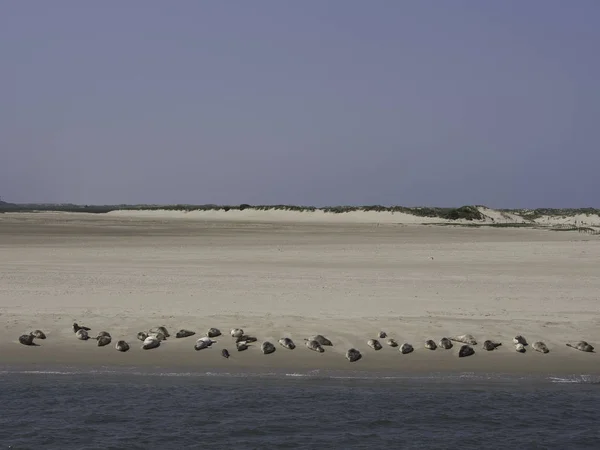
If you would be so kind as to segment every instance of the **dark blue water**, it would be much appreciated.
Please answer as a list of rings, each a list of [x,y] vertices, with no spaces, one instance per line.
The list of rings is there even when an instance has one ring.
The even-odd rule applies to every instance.
[[[188,374],[77,372],[59,371],[53,373],[7,370],[0,373],[0,448],[27,449],[177,449],[181,448],[302,449],[377,449],[381,448],[426,449],[544,449],[600,449],[600,384],[585,377],[559,378],[535,378],[455,376],[360,378],[272,375],[254,376],[215,374]]]

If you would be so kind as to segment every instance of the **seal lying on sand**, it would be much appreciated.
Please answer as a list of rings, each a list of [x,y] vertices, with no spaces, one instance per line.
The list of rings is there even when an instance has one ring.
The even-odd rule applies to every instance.
[[[292,339],[285,337],[287,338],[282,338],[278,341],[281,346],[287,349],[292,350],[296,347]]]
[[[473,355],[475,352],[473,348],[468,345],[462,345],[459,351],[458,356],[461,357],[465,357]]]
[[[76,333],[80,330],[90,331],[91,329],[88,327],[84,327],[80,326],[76,323],[73,324],[73,329],[74,333]]]
[[[436,350],[437,348],[437,347],[436,343],[432,340],[427,340],[425,343],[425,347],[428,349],[432,350]]]
[[[317,341],[313,339],[305,339],[305,345],[310,349],[317,352],[321,353],[325,352],[321,344]]]
[[[109,333],[105,331],[102,331],[98,333],[96,339],[99,339],[101,337],[111,337],[110,333]]]
[[[522,346],[526,346],[528,345],[526,340],[522,335],[518,335],[513,338],[513,342],[515,345],[520,344],[524,345]]]
[[[154,337],[152,336],[148,336],[144,341],[142,347],[145,350],[152,349],[156,348],[160,346],[160,341]]]
[[[149,334],[156,334],[161,333],[164,335],[165,339],[162,340],[166,340],[166,338],[170,337],[170,335],[167,329],[163,326],[158,326],[160,327],[156,327],[149,330]]]
[[[123,340],[119,340],[116,344],[115,348],[119,351],[121,352],[125,352],[129,350],[130,348],[129,344],[125,341]]]
[[[150,331],[152,332],[148,333],[147,337],[152,337],[158,340],[158,341],[162,341],[167,339],[167,337],[164,333],[157,331]]]
[[[263,354],[270,354],[274,352],[275,352],[276,349],[274,345],[271,343],[267,341],[266,341],[262,343],[261,348]]]
[[[379,336],[380,339],[385,339],[387,336],[386,332],[382,331],[380,331],[378,336]]]
[[[568,343],[565,345],[583,352],[594,352],[594,347],[585,341],[581,341],[574,345]]]
[[[486,340],[483,344],[483,348],[488,351],[490,351],[494,350],[498,347],[502,345],[501,343],[497,343],[490,340]]]
[[[476,340],[473,336],[469,334],[464,334],[466,335],[454,336],[456,337],[451,337],[450,340],[457,342],[458,342],[471,345],[477,345],[477,341]]]
[[[245,341],[241,341],[236,343],[236,347],[238,351],[243,351],[248,349],[249,347],[248,343]]]
[[[378,340],[374,339],[370,339],[367,341],[367,345],[377,351],[381,349],[382,347],[382,346]]]
[[[412,345],[408,343],[404,343],[399,349],[402,354],[408,354],[414,351],[414,349]]]
[[[178,338],[184,338],[192,336],[196,334],[194,331],[187,330],[183,329],[182,329],[177,332],[175,337]]]
[[[534,351],[535,350],[545,354],[549,352],[549,350],[546,345],[546,344],[540,341],[538,341],[533,344]]]
[[[112,336],[108,335],[97,336],[97,346],[101,347],[104,346],[105,346],[111,343],[111,337]]]
[[[19,337],[19,342],[24,345],[31,346],[35,346],[34,341],[35,336],[32,334],[24,334]]]
[[[141,341],[143,341],[148,337],[148,333],[144,332],[138,332],[136,337]]]
[[[526,350],[524,344],[520,343],[519,343],[515,345],[515,350],[520,353],[525,353]]]
[[[89,338],[88,332],[85,329],[81,328],[76,333],[76,335],[77,339],[82,340],[88,340]]]
[[[207,332],[206,336],[210,338],[221,336],[221,332],[219,329],[215,328],[210,328]]]
[[[249,343],[256,342],[258,338],[254,337],[245,335],[242,335],[237,338],[236,339],[236,343],[244,342]]]
[[[235,328],[231,329],[230,333],[233,338],[238,338],[242,336],[243,336],[244,332],[243,329],[239,328]]]
[[[392,339],[388,339],[386,343],[387,343],[388,346],[393,347],[398,347],[399,344],[398,344],[396,340]]]
[[[441,339],[439,343],[439,347],[445,349],[451,349],[453,346],[451,340],[445,337]]]
[[[355,362],[361,359],[362,357],[361,353],[357,349],[351,348],[346,353],[346,358],[351,362]]]
[[[34,337],[34,338],[39,339],[46,339],[46,335],[40,330],[36,330],[31,333]]]
[[[230,355],[227,349],[223,349],[221,353],[222,356],[227,359],[231,356]]]
[[[322,346],[332,346],[332,342],[328,339],[326,338],[322,335],[316,335],[307,340],[311,341],[315,341],[317,342]]]
[[[195,343],[194,347],[196,351],[201,350],[210,347],[213,343],[217,342],[208,337],[203,337],[199,339]]]

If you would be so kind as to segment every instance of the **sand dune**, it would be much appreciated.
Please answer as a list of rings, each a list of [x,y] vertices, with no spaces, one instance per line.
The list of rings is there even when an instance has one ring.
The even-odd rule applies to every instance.
[[[585,340],[600,349],[600,278],[597,274],[600,238],[579,233],[526,229],[465,228],[401,224],[315,223],[261,220],[171,220],[177,214],[150,215],[117,213],[102,215],[52,213],[0,215],[0,365],[44,365],[48,364],[161,367],[175,369],[294,370],[457,371],[545,373],[600,373],[599,354],[585,354],[566,347],[565,342]],[[214,325],[224,331],[239,326],[259,338],[258,344],[245,352],[236,352],[230,337],[221,337],[211,349],[193,351],[195,337],[168,340],[159,349],[143,351],[135,333],[163,324],[173,333],[183,327],[202,333]],[[458,359],[456,350],[424,350],[424,340],[471,332],[480,342],[473,357]],[[125,338],[133,347],[126,353],[75,339],[71,326],[74,321],[112,333],[114,342]],[[387,347],[376,353],[365,344],[382,329],[399,341],[412,343],[417,350],[409,356]],[[529,341],[543,340],[552,350],[546,356],[529,349],[524,355],[516,353],[510,341],[515,334],[524,334]],[[326,334],[335,344],[322,355],[304,349],[301,339],[315,333]],[[300,345],[292,352],[279,347],[273,355],[261,355],[259,343],[266,339],[274,343],[282,336],[290,336]],[[18,344],[18,335],[40,327],[49,336],[36,348]],[[365,357],[352,365],[343,356],[349,347],[359,348]],[[486,353],[480,346],[486,338],[504,342],[498,350]],[[228,348],[233,356],[227,361],[220,356],[221,348]]]

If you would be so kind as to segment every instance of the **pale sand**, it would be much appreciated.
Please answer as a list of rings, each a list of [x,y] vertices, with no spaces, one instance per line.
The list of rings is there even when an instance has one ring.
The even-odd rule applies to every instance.
[[[33,365],[132,366],[173,370],[287,370],[349,369],[362,371],[547,373],[600,374],[599,353],[587,354],[565,347],[567,341],[586,340],[600,350],[600,275],[600,237],[577,233],[526,229],[467,228],[414,225],[335,223],[232,222],[110,215],[54,213],[0,215],[0,365]],[[242,327],[260,341],[246,352],[237,352],[229,336],[220,337],[213,347],[196,353],[192,344],[212,325],[227,333],[231,327]],[[198,331],[198,336],[182,339],[171,338],[156,350],[142,351],[136,332],[164,324],[173,335],[180,327]],[[457,358],[458,344],[451,350],[424,350],[424,340],[471,333],[479,340],[474,357]],[[73,321],[113,334],[113,345],[99,349],[94,341],[77,341],[71,328]],[[365,344],[381,330],[400,342],[411,342],[417,350],[409,356],[387,347],[376,353]],[[529,348],[526,354],[517,354],[511,341],[515,334],[524,334],[530,343],[542,339],[552,351],[544,356]],[[320,355],[303,347],[303,338],[315,333],[323,333],[335,343]],[[37,348],[18,344],[18,335],[38,328],[48,333]],[[352,364],[343,357],[349,347],[360,348],[364,359]],[[275,342],[283,335],[293,338],[299,348],[286,351]],[[504,343],[496,352],[486,352],[480,347],[486,338]],[[262,355],[259,344],[268,339],[278,347],[273,355]],[[133,349],[121,354],[113,348],[118,339],[126,339]],[[228,361],[219,356],[225,346],[233,355]]]

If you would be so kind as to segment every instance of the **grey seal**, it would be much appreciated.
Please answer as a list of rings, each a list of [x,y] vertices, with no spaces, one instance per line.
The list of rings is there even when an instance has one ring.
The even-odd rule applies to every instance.
[[[515,345],[520,344],[524,345],[522,346],[526,346],[528,345],[526,340],[522,335],[518,335],[513,338],[513,342]]]
[[[404,343],[400,348],[399,351],[403,354],[408,354],[413,352],[414,350],[413,346],[412,345],[408,343]]]
[[[34,337],[34,338],[39,339],[46,339],[46,337],[45,333],[40,330],[36,330],[31,333]]]
[[[388,339],[386,343],[387,343],[388,346],[393,347],[398,347],[398,345],[399,345],[395,339]]]
[[[266,341],[262,343],[261,348],[263,354],[270,354],[274,352],[275,352],[276,348],[271,342]]]
[[[473,336],[469,334],[464,334],[466,335],[454,336],[456,337],[451,337],[450,340],[461,343],[471,345],[477,345],[477,341],[476,340]]]
[[[549,350],[545,343],[544,343],[540,341],[536,341],[538,342],[534,342],[533,346],[534,350],[545,354],[549,352]]]
[[[352,348],[346,351],[346,358],[351,362],[355,362],[361,359],[362,357],[360,351],[354,348]]]
[[[305,345],[310,349],[317,352],[321,353],[325,352],[322,346],[318,341],[311,339],[305,339]]]
[[[583,352],[594,352],[594,347],[585,341],[580,341],[574,345],[567,343],[566,346],[576,349]]]
[[[243,335],[236,338],[236,343],[244,342],[249,343],[256,342],[258,338],[254,337],[245,335]]]
[[[221,353],[222,356],[227,359],[231,356],[230,355],[227,349],[223,349]]]
[[[221,336],[221,332],[219,329],[215,328],[211,328],[207,331],[206,335],[207,337],[212,338],[216,337]]]
[[[149,334],[156,334],[161,333],[164,335],[165,339],[169,337],[170,337],[170,335],[167,329],[163,326],[158,326],[160,327],[151,328],[153,329],[149,330]]]
[[[437,347],[436,343],[432,340],[427,340],[425,343],[425,347],[428,349],[432,350],[436,350],[437,348]]]
[[[101,347],[104,346],[105,346],[111,343],[111,337],[109,336],[99,336],[101,337],[97,337],[97,346]]]
[[[374,339],[370,339],[367,341],[367,345],[373,349],[377,351],[381,349],[382,347],[382,346],[378,340]]]
[[[85,329],[81,328],[76,333],[76,335],[77,339],[82,340],[88,340],[89,338],[88,332]]]
[[[451,349],[453,346],[452,341],[449,339],[445,337],[441,339],[439,343],[439,347],[445,349]]]
[[[101,337],[111,337],[110,333],[109,333],[105,331],[102,331],[98,333],[96,339],[99,339]]]
[[[475,352],[473,348],[471,346],[467,345],[462,345],[459,351],[458,356],[461,357],[465,357],[473,355]]]
[[[116,343],[115,347],[118,351],[123,352],[127,352],[130,348],[129,344],[125,341],[124,340],[120,340]]]
[[[194,347],[196,351],[201,350],[209,347],[213,345],[212,344],[217,342],[208,337],[203,337],[199,339],[195,343]]]
[[[164,336],[164,333],[157,331],[156,332],[152,332],[148,333],[147,337],[152,337],[160,341],[166,340],[167,338],[165,334]]]
[[[244,335],[244,330],[240,328],[235,328],[231,329],[230,333],[233,338],[238,338]]]
[[[515,350],[520,353],[525,353],[526,350],[524,344],[520,343],[519,343],[515,345]]]
[[[287,349],[292,350],[296,347],[292,339],[285,337],[287,338],[282,338],[278,341],[281,346]]]
[[[385,331],[380,331],[378,336],[379,336],[380,339],[384,339],[388,336],[387,335]]]
[[[32,334],[24,334],[19,337],[19,342],[24,345],[31,346],[35,346],[34,339],[36,337]]]
[[[236,342],[236,347],[238,351],[243,351],[248,349],[249,347],[248,343],[246,341]]]
[[[148,333],[144,332],[138,332],[136,337],[141,341],[143,341],[148,337]]]
[[[88,331],[92,330],[88,327],[83,327],[78,325],[78,323],[74,323],[73,325],[73,329],[74,333],[76,333],[80,330]]]
[[[325,336],[319,334],[314,336],[307,340],[311,341],[315,341],[321,345],[322,346],[332,346],[332,342],[328,339],[324,337]]]
[[[144,341],[142,347],[145,350],[152,349],[156,348],[160,346],[160,340],[159,340],[152,336],[148,336]]]
[[[498,347],[502,345],[501,343],[494,342],[490,340],[486,340],[483,344],[483,348],[488,351],[492,351],[496,349]]]
[[[196,334],[194,331],[187,330],[183,329],[182,329],[177,332],[175,337],[178,338],[184,338],[192,336]]]

